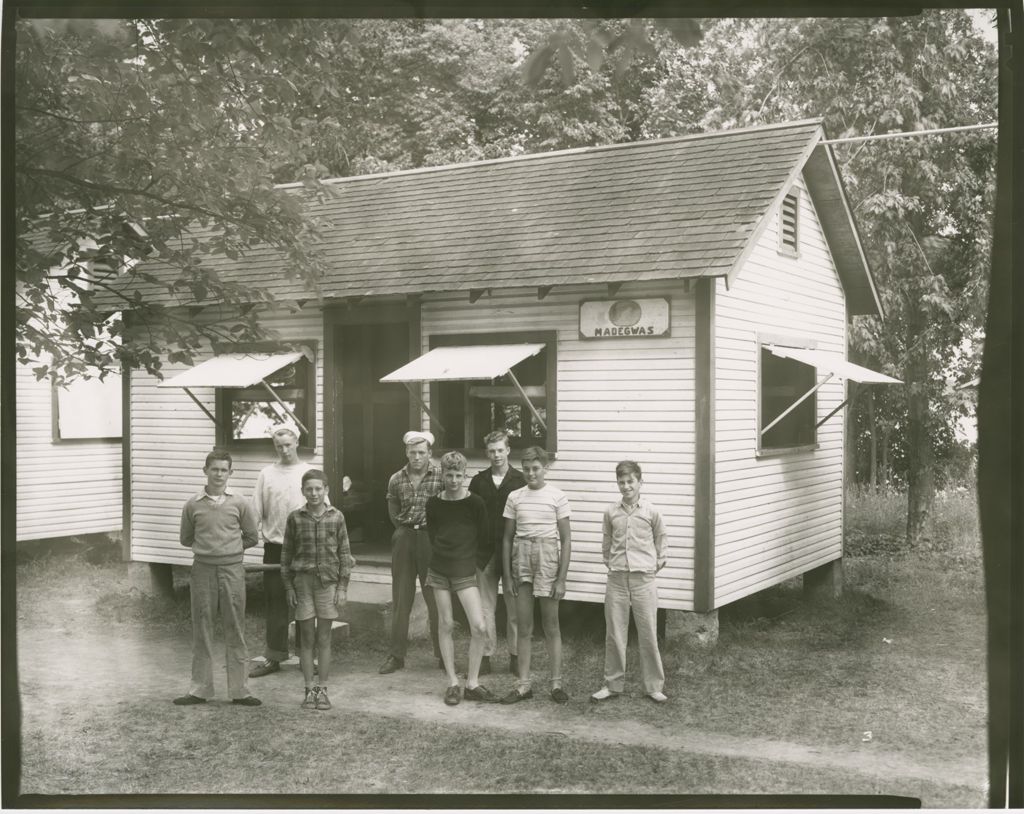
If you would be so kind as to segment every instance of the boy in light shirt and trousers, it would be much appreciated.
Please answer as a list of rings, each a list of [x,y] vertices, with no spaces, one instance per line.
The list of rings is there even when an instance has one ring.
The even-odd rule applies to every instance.
[[[629,615],[632,608],[637,630],[644,691],[648,698],[659,703],[668,701],[663,692],[664,672],[657,641],[657,615],[658,603],[656,575],[666,564],[667,535],[660,513],[651,503],[641,497],[642,471],[636,462],[626,460],[616,465],[616,477],[622,499],[606,508],[603,521],[603,557],[608,571],[605,605],[606,641],[604,685],[590,697],[592,701],[599,702],[620,695],[624,690]]]

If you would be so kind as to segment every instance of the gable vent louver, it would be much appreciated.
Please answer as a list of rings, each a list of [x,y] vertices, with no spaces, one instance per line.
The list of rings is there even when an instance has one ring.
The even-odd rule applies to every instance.
[[[783,200],[780,213],[780,248],[784,251],[794,253],[798,252],[798,196],[794,191],[786,195]]]

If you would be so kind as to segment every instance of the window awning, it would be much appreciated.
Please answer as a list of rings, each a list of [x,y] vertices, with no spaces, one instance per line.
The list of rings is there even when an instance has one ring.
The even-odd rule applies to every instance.
[[[533,416],[546,432],[546,423],[511,369],[517,364],[543,350],[544,343],[534,344],[489,345],[440,347],[434,349],[381,378],[381,382],[400,382],[405,384],[411,395],[419,401],[424,411],[439,428],[444,431],[440,422],[423,401],[420,395],[410,384],[418,382],[491,380],[507,374]]]
[[[883,374],[849,362],[840,354],[824,351],[774,345],[770,344],[765,346],[772,354],[781,358],[790,358],[812,366],[837,378],[846,379],[862,383],[902,383],[901,381]]]
[[[493,379],[509,373],[512,367],[544,349],[544,344],[515,344],[508,345],[453,346],[436,348],[381,378],[380,382],[409,382],[470,380]]]
[[[859,383],[874,384],[898,384],[903,382],[886,375],[849,362],[841,354],[804,348],[768,344],[763,347],[777,357],[791,359],[815,367],[818,371],[826,374],[824,378],[760,430],[760,435],[764,435],[790,413],[800,404],[833,378],[846,379]],[[817,429],[851,401],[847,398],[814,426]]]
[[[302,350],[283,353],[226,353],[217,355],[174,377],[158,383],[160,387],[178,387],[189,388],[199,386],[226,387],[246,387],[259,383],[268,376],[297,361],[304,356]]]
[[[303,433],[308,433],[308,429],[289,406],[285,403],[266,380],[271,375],[304,357],[310,355],[305,351],[299,350],[279,353],[264,353],[236,352],[219,354],[172,378],[159,382],[158,387],[182,387],[186,393],[216,425],[216,417],[192,392],[190,388],[200,386],[228,388],[243,388],[261,383],[270,396],[295,423]]]

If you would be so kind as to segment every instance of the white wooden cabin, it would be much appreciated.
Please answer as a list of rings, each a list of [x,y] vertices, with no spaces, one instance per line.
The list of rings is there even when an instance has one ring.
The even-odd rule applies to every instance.
[[[405,463],[401,435],[411,427],[432,428],[439,440],[435,452],[461,448],[475,467],[486,467],[481,438],[496,424],[512,429],[514,449],[540,443],[555,456],[548,479],[566,492],[572,505],[572,554],[567,599],[603,602],[606,572],[601,559],[601,512],[618,496],[613,467],[621,459],[635,459],[644,467],[644,495],[660,506],[670,533],[669,565],[659,575],[660,602],[667,609],[706,612],[797,575],[833,567],[842,557],[845,380],[883,381],[887,378],[846,363],[847,327],[854,314],[880,314],[880,304],[820,120],[336,180],[337,196],[308,204],[336,227],[322,248],[331,261],[320,302],[275,271],[279,261],[268,247],[235,262],[219,256],[208,260],[225,278],[272,289],[281,300],[302,304],[294,313],[283,307],[265,318],[284,342],[303,346],[310,360],[278,356],[289,348],[217,348],[218,353],[245,352],[283,368],[265,378],[305,425],[301,454],[327,471],[333,499],[345,509],[356,537],[357,581],[390,581],[385,493],[388,476]],[[203,484],[202,459],[215,443],[226,444],[235,457],[234,486],[250,494],[258,470],[275,458],[265,431],[239,429],[240,415],[277,409],[258,379],[225,388],[212,379],[184,390],[172,380],[187,368],[167,364],[163,386],[145,373],[131,372],[128,406],[130,557],[153,563],[189,563],[177,539],[180,507]],[[450,381],[438,369],[404,385],[397,371],[437,347],[540,344],[510,369],[487,370],[493,379]],[[134,281],[146,296],[163,297],[158,288]],[[355,486],[341,499],[343,475]]]
[[[16,541],[21,542],[88,534],[118,532],[122,527],[121,377],[114,375],[104,379],[79,380],[65,387],[55,387],[48,378],[38,381],[30,366],[18,363],[16,367],[16,502]]]

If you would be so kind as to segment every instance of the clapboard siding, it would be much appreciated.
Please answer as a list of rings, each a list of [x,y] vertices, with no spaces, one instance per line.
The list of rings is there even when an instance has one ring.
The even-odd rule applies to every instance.
[[[53,435],[52,389],[49,380],[37,381],[31,367],[18,363],[16,367],[16,540],[26,541],[81,534],[119,531],[122,526],[122,469],[120,440],[99,439],[55,441]]]
[[[843,423],[839,413],[818,429],[816,449],[786,454],[757,456],[758,332],[814,340],[818,349],[845,354],[846,309],[843,291],[808,193],[799,179],[795,185],[800,188],[800,256],[793,258],[777,252],[777,219],[774,213],[748,259],[728,289],[721,284],[716,293],[715,334],[715,606],[721,606],[839,557],[842,551],[842,495]],[[816,393],[819,421],[844,399],[844,384],[831,381]]]
[[[215,444],[216,435],[213,423],[181,388],[159,387],[156,379],[141,371],[132,373],[130,411],[132,468],[131,497],[131,558],[136,561],[191,564],[191,552],[179,544],[179,524],[183,503],[203,487],[205,480],[202,470],[205,457]],[[276,314],[265,318],[266,326],[278,332],[282,340],[314,340],[316,344],[316,447],[312,457],[302,454],[302,459],[319,466],[323,460],[323,320],[321,311],[311,305],[298,314]],[[245,450],[232,447],[230,451],[234,459],[233,473],[228,486],[244,495],[251,496],[259,470],[275,459],[265,450]],[[211,412],[215,412],[215,390],[211,387],[198,387],[192,391]],[[167,379],[187,369],[190,365],[164,364],[163,373]],[[246,561],[259,562],[262,556],[261,547],[247,551]],[[196,359],[196,364],[208,358],[212,352],[208,349]]]
[[[467,294],[425,296],[421,312],[422,352],[429,350],[430,335],[461,333],[471,342],[472,334],[531,330],[557,332],[557,393],[558,455],[550,470],[549,481],[566,492],[572,507],[572,562],[567,583],[567,598],[599,602],[604,598],[606,572],[601,555],[601,521],[605,507],[618,497],[613,466],[623,458],[636,458],[644,469],[644,494],[662,510],[670,540],[669,564],[657,578],[662,607],[685,609],[693,608],[693,510],[694,412],[693,297],[678,283],[627,284],[616,297],[670,297],[672,337],[581,340],[578,333],[579,304],[582,300],[608,299],[606,288],[595,286],[557,287],[539,301],[535,290],[495,291],[470,304]],[[488,466],[485,459],[470,460],[471,471]],[[429,388],[423,387],[423,398],[429,400]]]

